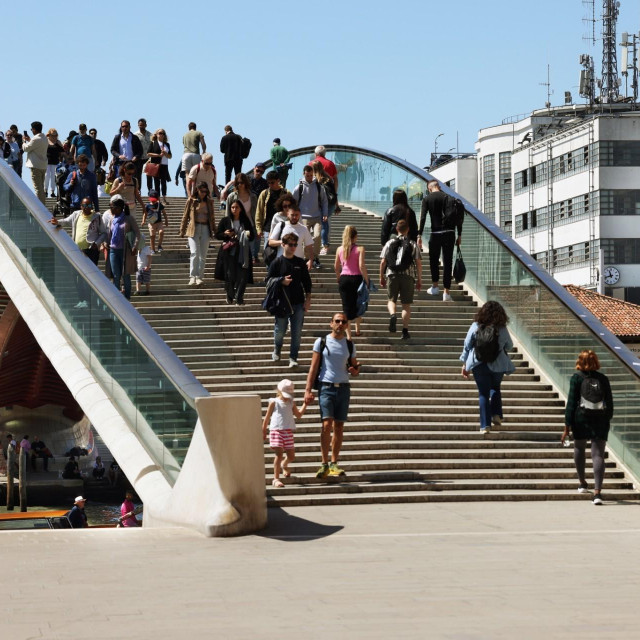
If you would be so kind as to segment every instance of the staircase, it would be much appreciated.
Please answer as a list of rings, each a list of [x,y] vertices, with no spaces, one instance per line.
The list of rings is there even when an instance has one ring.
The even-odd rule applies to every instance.
[[[348,475],[319,481],[314,477],[320,462],[320,423],[317,401],[298,422],[296,434],[296,459],[283,489],[271,488],[272,454],[265,443],[265,481],[270,506],[287,506],[400,502],[493,500],[553,500],[586,499],[577,490],[572,448],[563,448],[558,441],[563,427],[564,403],[517,351],[511,353],[517,371],[503,381],[504,424],[486,437],[479,434],[477,392],[473,380],[466,381],[460,376],[462,343],[477,307],[461,286],[453,286],[451,304],[421,292],[412,307],[411,340],[402,343],[399,333],[389,334],[385,291],[374,294],[362,326],[363,336],[354,339],[362,365],[360,378],[352,379],[351,403],[340,463]],[[263,415],[279,381],[287,376],[296,383],[297,403],[301,403],[314,339],[329,332],[329,318],[341,305],[332,264],[344,224],[357,225],[360,243],[366,247],[368,272],[377,281],[380,218],[345,206],[341,215],[332,218],[332,254],[322,259],[323,268],[313,272],[312,308],[305,320],[298,369],[288,369],[288,358],[272,363],[273,321],[259,306],[264,296],[264,266],[254,268],[255,285],[247,287],[245,307],[227,306],[222,283],[212,280],[219,241],[209,251],[203,287],[188,286],[189,256],[186,240],[176,237],[185,199],[168,198],[169,227],[165,233],[164,252],[153,259],[151,295],[132,298],[133,304],[211,393],[258,393],[262,399]],[[621,469],[608,459],[603,495],[610,499],[637,499],[638,495]],[[180,460],[190,442],[187,433],[166,443]],[[424,257],[423,273],[428,284],[428,260]],[[288,354],[288,335],[283,348],[283,356]]]

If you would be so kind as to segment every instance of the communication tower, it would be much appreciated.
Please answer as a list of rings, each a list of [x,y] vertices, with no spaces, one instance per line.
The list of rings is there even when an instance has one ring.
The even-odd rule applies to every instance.
[[[602,29],[603,50],[602,67],[602,77],[599,84],[601,89],[601,102],[606,103],[612,103],[617,101],[619,97],[619,90],[620,82],[617,69],[616,40],[616,26],[619,13],[620,2],[616,0],[603,0]]]

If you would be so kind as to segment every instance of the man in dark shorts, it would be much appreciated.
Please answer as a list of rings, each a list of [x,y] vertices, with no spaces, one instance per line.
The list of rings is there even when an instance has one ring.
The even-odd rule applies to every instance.
[[[317,376],[319,380],[318,399],[322,423],[321,442],[322,465],[316,474],[317,479],[329,476],[340,476],[346,474],[337,464],[343,440],[343,429],[348,413],[350,397],[350,387],[349,376],[359,376],[360,365],[357,360],[355,347],[346,337],[348,320],[344,312],[334,313],[330,324],[332,332],[323,338],[318,338],[315,343],[305,391],[305,402],[310,403],[314,400],[313,389]]]

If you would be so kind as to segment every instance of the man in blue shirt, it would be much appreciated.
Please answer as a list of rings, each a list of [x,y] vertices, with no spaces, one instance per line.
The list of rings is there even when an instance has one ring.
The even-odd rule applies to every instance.
[[[65,192],[70,192],[71,196],[71,210],[77,210],[81,208],[81,203],[84,198],[90,198],[93,203],[95,212],[100,212],[100,205],[98,197],[96,177],[94,173],[88,170],[89,163],[89,159],[86,155],[82,154],[77,157],[77,169],[71,171],[64,184],[64,188]]]
[[[318,398],[322,423],[321,442],[322,465],[316,475],[317,479],[329,476],[340,476],[346,474],[337,464],[343,440],[343,429],[348,413],[350,398],[350,389],[349,376],[359,376],[360,365],[357,360],[355,347],[346,337],[348,318],[343,312],[333,314],[330,325],[333,332],[323,338],[318,338],[315,343],[305,391],[305,401],[308,405],[315,399],[312,390],[317,377],[319,381]],[[331,458],[329,463],[329,450],[331,446]]]
[[[87,133],[87,128],[86,124],[79,124],[79,133],[72,138],[70,151],[77,164],[79,156],[85,154],[89,160],[88,170],[92,172],[95,170],[96,162],[96,152],[95,141],[93,137]]]

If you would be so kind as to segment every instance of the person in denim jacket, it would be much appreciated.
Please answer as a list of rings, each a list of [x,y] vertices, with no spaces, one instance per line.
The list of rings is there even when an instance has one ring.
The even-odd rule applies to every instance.
[[[479,398],[480,430],[481,434],[489,434],[492,423],[499,426],[502,422],[503,415],[500,385],[504,375],[508,375],[514,372],[515,368],[508,354],[513,347],[513,343],[506,326],[508,322],[508,317],[503,307],[497,301],[489,301],[479,309],[465,339],[464,346],[460,359],[463,363],[461,374],[466,380],[471,372],[478,388]],[[475,350],[476,337],[479,327],[492,325],[498,329],[498,355],[492,362],[483,362],[478,359]]]

